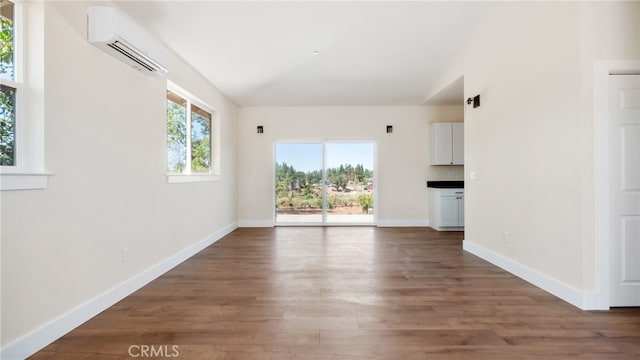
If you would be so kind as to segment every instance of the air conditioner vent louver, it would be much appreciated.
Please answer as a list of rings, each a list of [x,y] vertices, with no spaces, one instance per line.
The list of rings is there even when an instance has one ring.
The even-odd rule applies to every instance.
[[[140,71],[156,74],[164,74],[168,71],[165,65],[167,56],[165,48],[138,25],[112,8],[104,6],[94,6],[89,8],[88,17],[88,41],[100,49]]]
[[[139,54],[139,52],[137,52],[125,44],[118,41],[108,44],[107,45],[133,61],[138,64],[145,69],[152,72],[166,72],[166,69],[159,65],[154,63],[150,58],[142,59]]]

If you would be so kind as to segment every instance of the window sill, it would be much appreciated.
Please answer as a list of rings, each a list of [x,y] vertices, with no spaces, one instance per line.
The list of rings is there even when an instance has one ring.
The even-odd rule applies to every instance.
[[[48,177],[54,174],[42,172],[17,172],[15,173],[0,173],[0,190],[4,191],[7,190],[27,190],[46,189],[48,186]]]
[[[220,176],[212,174],[167,174],[167,183],[181,183],[202,182],[211,182],[220,180]]]

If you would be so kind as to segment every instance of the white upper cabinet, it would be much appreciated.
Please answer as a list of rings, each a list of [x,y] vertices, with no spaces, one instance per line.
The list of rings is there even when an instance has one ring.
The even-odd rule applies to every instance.
[[[430,129],[430,159],[431,165],[464,165],[464,123],[432,123]]]
[[[464,123],[452,123],[452,159],[453,165],[464,165]]]
[[[453,135],[451,123],[432,123],[430,130],[430,160],[432,165],[450,165],[452,162],[452,151],[453,143],[452,145]]]

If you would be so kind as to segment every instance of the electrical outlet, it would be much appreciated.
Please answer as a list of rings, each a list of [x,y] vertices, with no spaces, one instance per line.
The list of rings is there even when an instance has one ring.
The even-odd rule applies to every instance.
[[[507,230],[503,231],[503,242],[506,244],[508,244],[510,240],[509,237],[509,231],[505,231]]]
[[[129,249],[125,247],[125,248],[122,249],[122,263],[127,263],[129,259]]]
[[[452,171],[450,171],[447,173],[448,179],[453,179],[454,177],[454,172]]]

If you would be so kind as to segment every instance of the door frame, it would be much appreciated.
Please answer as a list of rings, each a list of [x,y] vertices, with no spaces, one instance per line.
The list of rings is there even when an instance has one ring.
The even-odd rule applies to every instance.
[[[595,126],[596,135],[594,139],[595,143],[596,176],[595,180],[596,232],[596,279],[597,290],[590,296],[585,296],[583,308],[597,310],[610,310],[610,277],[612,264],[611,259],[610,241],[609,237],[611,228],[610,217],[610,175],[608,171],[609,165],[609,131],[608,120],[609,114],[609,76],[640,74],[640,61],[627,60],[625,61],[596,61],[594,87],[595,93],[594,104]]]
[[[378,143],[374,140],[317,140],[313,140],[307,139],[301,140],[283,139],[285,140],[274,139],[272,145],[272,153],[271,190],[276,188],[275,178],[276,144],[318,144],[322,145],[323,157],[323,175],[323,183],[326,183],[326,144],[340,144],[365,143],[373,145],[374,188],[373,191],[374,201],[373,199],[374,206],[373,223],[343,223],[327,222],[327,196],[326,185],[323,185],[323,207],[322,222],[318,223],[301,222],[299,223],[277,223],[277,217],[276,202],[277,202],[275,190],[272,195],[272,218],[273,226],[350,226],[377,226],[378,222],[379,203],[378,200]]]

